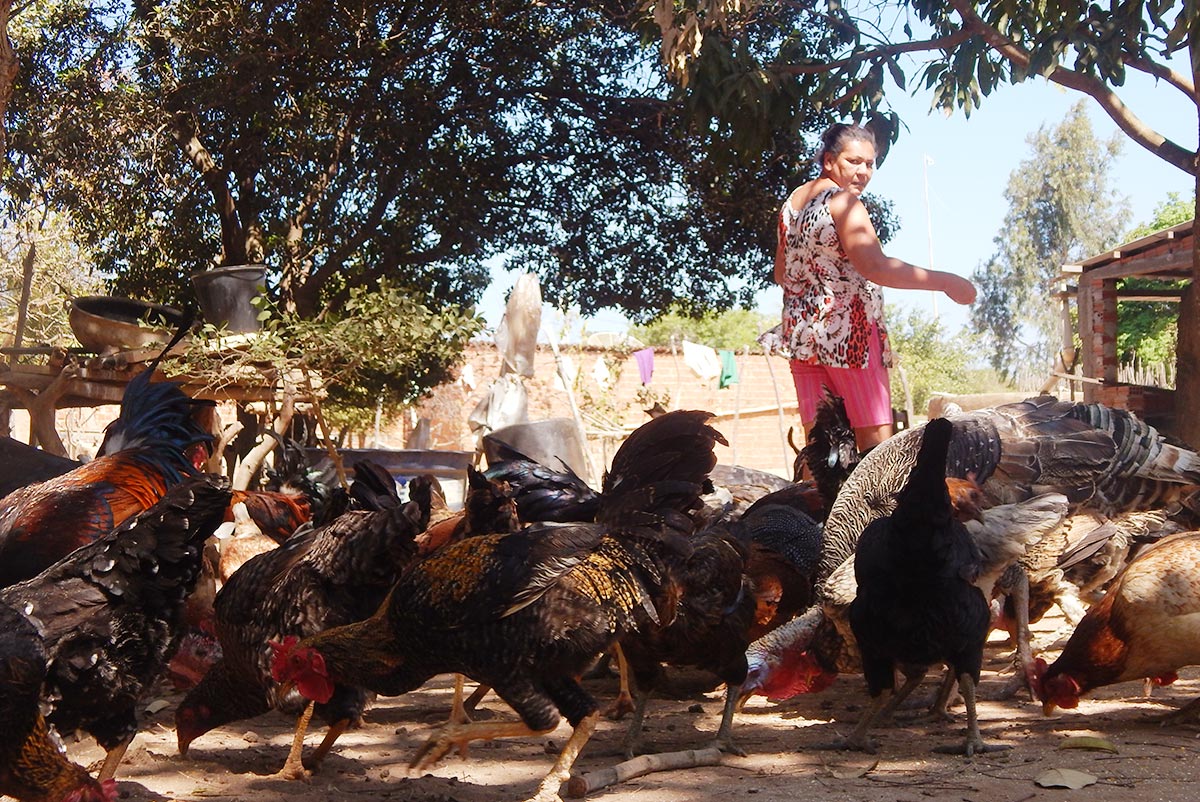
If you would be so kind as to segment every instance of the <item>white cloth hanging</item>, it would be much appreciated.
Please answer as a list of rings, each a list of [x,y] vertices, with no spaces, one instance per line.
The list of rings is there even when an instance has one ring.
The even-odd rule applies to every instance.
[[[716,351],[711,347],[683,340],[682,345],[685,364],[701,379],[705,381],[719,377],[721,373],[721,363]]]

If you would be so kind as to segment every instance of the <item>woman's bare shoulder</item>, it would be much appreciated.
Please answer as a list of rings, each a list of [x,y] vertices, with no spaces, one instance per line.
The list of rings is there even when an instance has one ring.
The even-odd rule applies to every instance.
[[[799,186],[789,195],[787,203],[793,212],[799,212],[805,208],[820,192],[827,188],[828,182],[819,179],[815,179]]]

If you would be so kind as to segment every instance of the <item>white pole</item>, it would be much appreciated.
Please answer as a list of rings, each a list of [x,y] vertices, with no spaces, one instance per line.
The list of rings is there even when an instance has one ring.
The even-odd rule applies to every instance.
[[[927,221],[928,248],[929,254],[928,265],[929,269],[934,270],[933,240],[931,210],[929,200],[928,167],[934,160],[927,154],[923,154],[923,166],[924,198]],[[938,293],[931,291],[931,295],[933,307],[933,316],[935,321],[939,319],[938,306]]]

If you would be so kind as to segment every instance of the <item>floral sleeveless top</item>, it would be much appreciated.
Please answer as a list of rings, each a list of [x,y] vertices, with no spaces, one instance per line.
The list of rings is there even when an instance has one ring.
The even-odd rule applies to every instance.
[[[802,362],[842,368],[864,368],[868,366],[870,338],[873,327],[878,327],[882,349],[882,365],[891,367],[892,359],[883,317],[884,308],[881,288],[855,271],[842,247],[827,203],[838,188],[834,187],[819,193],[797,213],[786,200],[780,212],[779,234],[784,243],[785,273],[784,277],[783,340],[791,358]]]

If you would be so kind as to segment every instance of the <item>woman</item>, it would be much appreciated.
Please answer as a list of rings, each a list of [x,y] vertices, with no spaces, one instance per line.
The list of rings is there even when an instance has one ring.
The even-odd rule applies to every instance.
[[[855,125],[836,124],[823,133],[819,176],[794,190],[781,209],[774,278],[784,289],[783,337],[790,354],[801,417],[806,433],[811,429],[822,384],[844,399],[860,452],[881,442],[892,434],[892,413],[887,369],[892,363],[884,325],[881,286],[940,291],[959,304],[972,304],[977,292],[969,281],[954,274],[924,269],[885,255],[860,196],[874,173],[876,149],[871,131]]]

